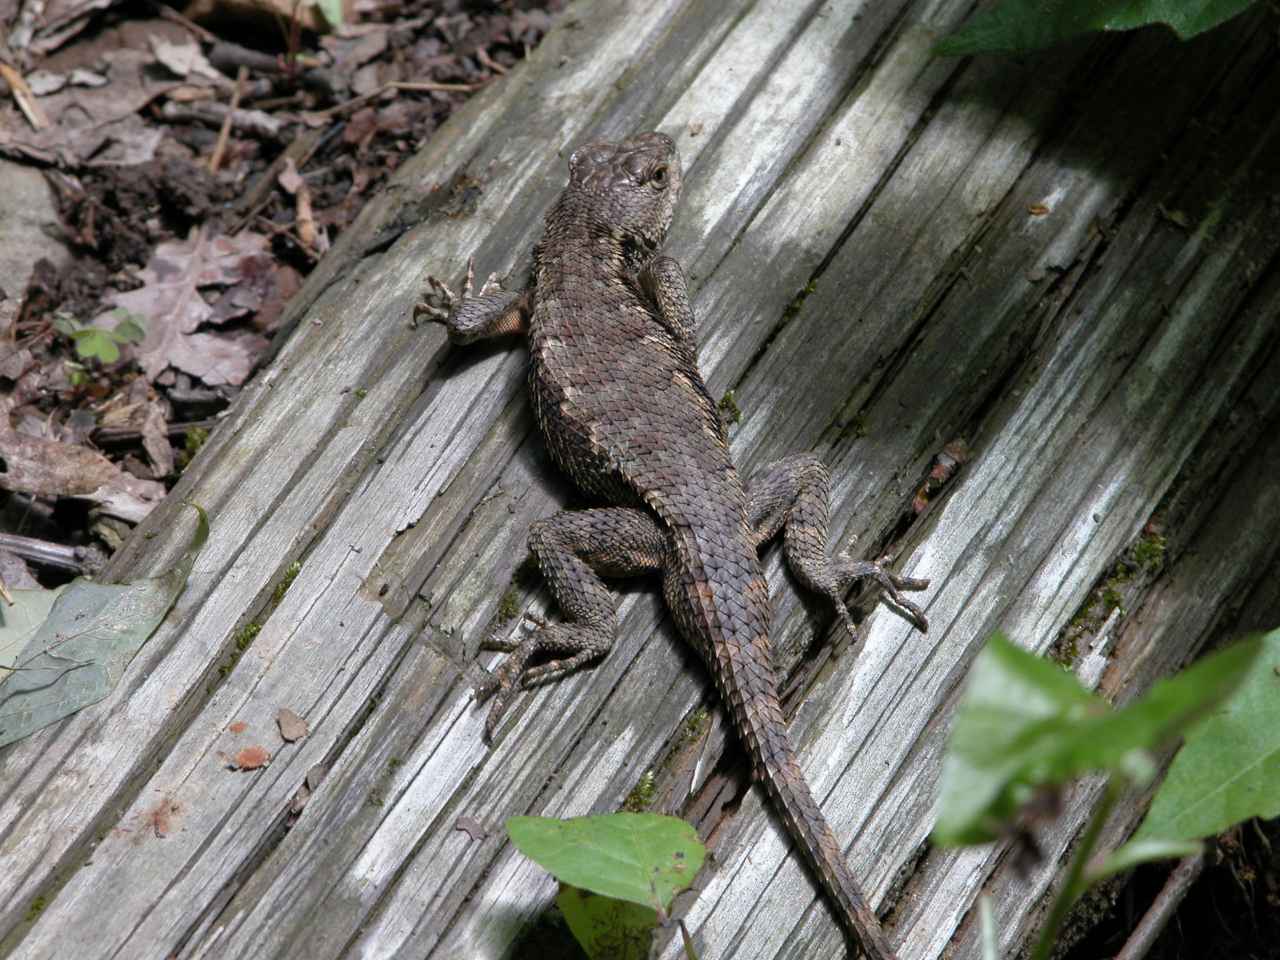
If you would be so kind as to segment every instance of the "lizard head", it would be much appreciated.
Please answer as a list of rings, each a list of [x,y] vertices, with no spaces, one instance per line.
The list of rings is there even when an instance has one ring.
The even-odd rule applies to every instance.
[[[584,207],[595,213],[596,227],[607,231],[628,246],[650,253],[661,245],[671,223],[681,184],[680,160],[673,139],[661,133],[647,131],[616,143],[601,141],[586,144],[574,151],[570,159],[570,184],[567,192],[584,201]]]

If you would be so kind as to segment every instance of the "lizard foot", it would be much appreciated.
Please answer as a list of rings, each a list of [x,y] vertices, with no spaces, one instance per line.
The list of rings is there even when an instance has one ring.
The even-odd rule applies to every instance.
[[[842,553],[836,558],[834,563],[842,592],[856,579],[870,577],[883,589],[894,605],[900,609],[911,623],[922,632],[928,632],[928,621],[920,607],[903,596],[903,592],[925,590],[929,585],[929,580],[902,576],[888,569],[890,558],[886,556],[876,561],[857,561]]]
[[[485,726],[484,741],[491,744],[501,718],[519,691],[555,681],[602,657],[612,644],[612,634],[609,630],[590,625],[565,623],[552,624],[535,615],[526,613],[524,618],[534,625],[534,629],[522,638],[491,636],[481,644],[481,649],[507,652],[507,656],[494,672],[476,687],[477,703],[493,698]],[[529,663],[537,654],[570,654],[532,667]]]
[[[429,320],[437,322],[445,322],[457,312],[458,308],[470,300],[485,297],[503,290],[497,273],[491,273],[477,294],[473,296],[474,274],[474,257],[468,259],[467,269],[460,297],[446,284],[433,275],[427,275],[421,297],[415,305],[413,314],[415,323],[423,315]]]

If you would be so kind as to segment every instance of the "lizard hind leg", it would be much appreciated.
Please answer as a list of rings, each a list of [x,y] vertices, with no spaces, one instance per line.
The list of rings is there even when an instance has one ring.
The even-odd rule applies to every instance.
[[[493,696],[485,732],[486,740],[491,741],[502,715],[520,690],[555,681],[603,657],[612,646],[618,629],[614,598],[600,576],[632,576],[663,568],[668,550],[668,534],[648,512],[632,508],[601,508],[563,512],[531,524],[529,535],[530,548],[566,620],[554,624],[530,616],[536,628],[522,639],[489,639],[482,647],[506,651],[509,655],[479,691],[480,700]],[[554,659],[532,666],[534,659],[548,655]]]
[[[927,632],[927,621],[921,609],[903,596],[903,591],[921,590],[928,586],[928,581],[899,576],[887,568],[887,558],[875,561],[855,561],[842,553],[833,559],[828,556],[827,536],[830,480],[826,467],[815,454],[801,454],[787,457],[765,466],[752,475],[749,485],[749,517],[759,547],[781,532],[784,536],[784,549],[789,568],[806,587],[828,598],[852,640],[855,636],[855,628],[843,597],[854,580],[872,577],[918,629]]]

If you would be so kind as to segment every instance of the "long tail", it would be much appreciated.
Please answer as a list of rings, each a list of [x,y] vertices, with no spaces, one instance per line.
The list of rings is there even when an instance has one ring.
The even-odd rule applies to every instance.
[[[776,696],[777,685],[771,661],[757,649],[744,665],[731,657],[719,658],[717,669],[719,684],[731,708],[736,726],[749,748],[757,777],[761,780],[782,815],[791,834],[835,904],[843,926],[872,960],[895,960],[895,954],[878,919],[865,900],[849,870],[842,852],[800,769]]]

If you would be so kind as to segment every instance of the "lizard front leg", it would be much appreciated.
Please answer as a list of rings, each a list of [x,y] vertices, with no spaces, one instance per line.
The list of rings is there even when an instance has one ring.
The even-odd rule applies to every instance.
[[[618,626],[614,598],[599,575],[630,576],[661,569],[668,554],[668,534],[650,514],[635,508],[602,508],[564,512],[531,524],[528,544],[564,615],[565,623],[550,623],[534,620],[539,626],[524,639],[489,639],[483,647],[510,653],[479,692],[481,701],[492,694],[493,702],[486,722],[485,739],[490,742],[501,716],[519,690],[554,681],[604,656],[613,644]],[[556,659],[530,668],[530,661],[539,654],[550,654]]]
[[[641,290],[657,310],[658,315],[664,325],[687,352],[687,356],[692,362],[696,357],[696,319],[689,299],[686,277],[678,262],[670,257],[657,255],[641,269],[639,276]]]
[[[929,581],[899,576],[887,568],[884,561],[857,561],[842,554],[833,559],[827,554],[827,537],[830,479],[826,467],[816,455],[801,454],[781,459],[758,470],[749,483],[749,517],[756,536],[757,546],[762,545],[782,531],[788,566],[809,589],[824,595],[829,599],[852,639],[855,633],[854,625],[844,602],[844,594],[853,581],[865,577],[872,577],[919,630],[927,631],[927,620],[919,607],[904,597],[901,592],[926,589]]]
[[[503,290],[496,274],[491,274],[477,294],[472,295],[474,276],[474,258],[468,261],[467,272],[460,297],[434,276],[428,276],[422,296],[414,309],[414,320],[422,317],[445,324],[451,343],[462,345],[493,337],[521,333],[527,330],[530,311],[529,290],[518,293]],[[442,301],[444,307],[432,303],[432,299]]]

